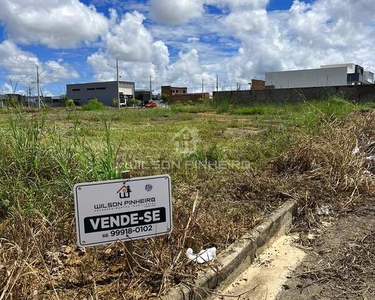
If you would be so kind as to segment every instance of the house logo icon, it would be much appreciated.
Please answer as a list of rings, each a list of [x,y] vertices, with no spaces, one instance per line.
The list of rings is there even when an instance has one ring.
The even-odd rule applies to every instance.
[[[173,143],[174,143],[176,152],[183,154],[188,154],[192,153],[197,150],[197,145],[200,140],[199,138],[198,131],[196,128],[191,128],[187,126],[186,126],[176,134],[172,139]]]
[[[130,198],[130,195],[132,191],[131,190],[130,186],[128,184],[127,186],[125,182],[124,182],[122,187],[117,191],[117,193],[121,199]]]

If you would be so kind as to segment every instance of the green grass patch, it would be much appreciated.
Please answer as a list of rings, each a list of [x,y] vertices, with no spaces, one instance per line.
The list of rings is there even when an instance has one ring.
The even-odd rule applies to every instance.
[[[89,103],[82,106],[82,110],[87,111],[93,111],[102,110],[106,109],[106,106],[101,102],[97,99],[93,99],[89,100]]]

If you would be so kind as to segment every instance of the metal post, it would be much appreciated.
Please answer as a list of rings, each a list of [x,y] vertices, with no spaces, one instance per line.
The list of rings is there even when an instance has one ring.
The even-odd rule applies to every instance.
[[[128,265],[131,269],[133,268],[135,263],[133,253],[133,242],[131,241],[126,241],[125,244],[125,248],[127,261]],[[122,179],[129,179],[131,178],[131,174],[130,171],[122,171],[121,174]]]
[[[117,85],[117,93],[118,105],[118,109],[120,109],[120,98],[119,83],[119,61],[117,57],[116,60],[116,69]]]
[[[150,75],[150,99],[148,100],[152,100],[152,75]]]
[[[37,92],[38,102],[38,106],[39,110],[41,108],[40,101],[40,88],[39,73],[39,67],[37,66],[36,65],[37,69]]]
[[[202,96],[201,96],[203,100],[204,86],[204,80],[202,77]]]

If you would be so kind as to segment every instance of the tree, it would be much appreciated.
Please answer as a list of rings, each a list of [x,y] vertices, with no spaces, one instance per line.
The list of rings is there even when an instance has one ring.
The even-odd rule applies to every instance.
[[[131,103],[133,104],[133,108],[137,103],[138,105],[138,99],[133,98],[132,100],[131,98]]]
[[[169,98],[167,94],[163,93],[161,97],[163,103],[168,103],[169,102]]]

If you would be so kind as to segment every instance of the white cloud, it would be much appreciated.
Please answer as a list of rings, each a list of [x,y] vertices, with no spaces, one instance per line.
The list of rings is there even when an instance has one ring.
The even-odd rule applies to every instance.
[[[168,80],[170,84],[190,86],[193,92],[201,91],[201,87],[202,81],[207,84],[212,84],[216,80],[214,75],[206,66],[202,65],[199,59],[199,55],[197,50],[193,49],[186,53],[180,52],[178,60],[170,66],[168,74]]]
[[[36,43],[40,43],[52,48],[67,48],[76,46],[82,41],[94,41],[101,35],[105,34],[108,28],[108,21],[104,15],[98,13],[93,6],[87,6],[77,0],[36,0],[32,1],[26,0],[1,0],[0,21],[5,25],[8,38],[14,41],[25,44]]]
[[[143,15],[135,11],[135,12],[125,14],[119,24],[113,26],[104,39],[108,53],[110,56],[118,58],[125,61],[147,61],[151,59],[152,53],[151,45],[153,40],[149,31],[144,27],[143,22],[145,18]]]
[[[172,0],[150,0],[150,14],[153,19],[157,21],[162,23],[173,24],[178,24],[185,23],[195,18],[201,17],[204,12],[204,0],[178,0],[180,1]]]
[[[268,12],[260,7],[243,10],[233,8],[223,22],[227,34],[231,33],[241,40],[241,46],[237,54],[231,58],[226,59],[228,82],[240,82],[245,83],[252,78],[264,78],[264,73],[270,71],[306,68],[319,68],[319,65],[351,62],[360,64],[375,71],[375,60],[370,53],[371,45],[375,43],[374,26],[375,7],[366,1],[332,0],[319,0],[310,4],[295,0],[289,11]]]
[[[6,33],[13,42],[20,43],[41,43],[50,47],[61,47],[78,45],[83,41],[94,41],[100,38],[99,48],[87,58],[87,63],[92,69],[96,80],[115,80],[116,70],[106,64],[114,66],[116,57],[120,59],[120,74],[123,80],[137,81],[139,87],[148,87],[150,76],[155,80],[154,85],[171,84],[188,86],[189,90],[200,91],[202,78],[207,85],[216,80],[215,75],[219,74],[221,84],[235,86],[236,82],[247,84],[251,78],[262,78],[267,71],[318,67],[322,64],[353,62],[375,71],[375,61],[372,49],[375,42],[375,6],[369,0],[317,0],[308,4],[303,1],[295,0],[290,10],[268,12],[269,0],[150,0],[149,4],[130,1],[131,8],[140,5],[141,13],[137,11],[121,13],[130,9],[120,0],[113,2],[106,0],[94,2],[110,4],[117,9],[109,9],[109,19],[77,0],[1,0],[0,20],[6,26]],[[50,61],[41,63],[35,55],[21,50],[12,42],[4,41],[0,46],[0,66],[11,64],[20,67],[29,63],[33,66],[29,73],[35,73],[35,65],[40,64],[51,81],[78,76],[64,61]],[[213,5],[220,9],[221,13],[210,14],[207,5]],[[23,75],[13,67],[12,72]],[[146,20],[146,16],[157,21]]]
[[[44,63],[39,60],[34,54],[24,51],[17,47],[17,45],[10,41],[6,40],[0,44],[0,67],[8,71],[8,77],[15,82],[19,82],[20,85],[27,86],[36,82],[36,66],[40,66],[39,72],[42,73],[41,82],[42,85],[64,81],[70,79],[79,77],[78,73],[67,64],[65,64],[62,60],[58,61],[48,61]]]
[[[112,10],[111,15],[112,28],[108,34],[103,38],[103,44],[105,48],[89,56],[87,61],[94,73],[94,79],[102,81],[115,80],[115,71],[113,68],[117,57],[120,63],[119,67],[121,80],[137,81],[144,87],[149,81],[150,74],[153,78],[158,77],[165,77],[169,63],[169,53],[168,48],[162,40],[154,41],[150,32],[143,24],[145,17],[138,12],[126,13],[119,22],[118,17],[116,12]]]
[[[226,6],[233,10],[240,9],[265,9],[269,2],[269,0],[217,0],[206,0],[206,4],[216,5],[220,7]]]
[[[0,86],[0,94],[8,94],[13,93],[14,86],[13,88],[10,84],[10,83],[5,82],[3,86]]]
[[[169,54],[168,47],[161,41],[157,41],[152,44],[152,61],[156,68],[156,69],[160,74],[164,74],[167,70],[170,61],[169,58]]]
[[[227,16],[223,22],[226,26],[229,29],[235,34],[242,38],[246,38],[251,34],[259,35],[263,35],[267,33],[268,25],[268,18],[266,10],[262,9],[263,10],[249,10],[239,11],[235,13],[232,13]],[[239,20],[243,20],[243,22],[239,22]]]

